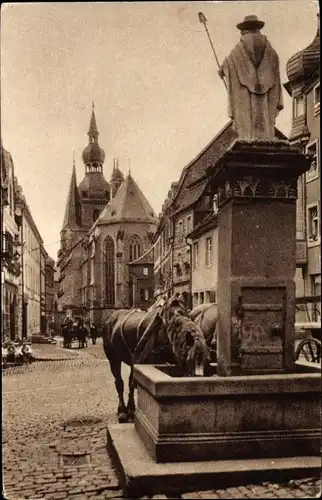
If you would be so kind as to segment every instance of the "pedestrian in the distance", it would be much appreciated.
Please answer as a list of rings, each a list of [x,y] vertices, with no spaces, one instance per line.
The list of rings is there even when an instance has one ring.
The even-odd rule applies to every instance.
[[[90,327],[90,334],[92,341],[93,345],[97,344],[96,343],[97,335],[97,328],[95,324],[93,322]]]

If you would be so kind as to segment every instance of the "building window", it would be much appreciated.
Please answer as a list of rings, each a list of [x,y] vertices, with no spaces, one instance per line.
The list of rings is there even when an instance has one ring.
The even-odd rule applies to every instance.
[[[319,166],[318,162],[319,158],[318,149],[318,141],[316,140],[307,145],[306,149],[306,153],[311,156],[310,157],[310,168],[306,173],[306,179],[307,181],[311,181],[318,178],[319,176]]]
[[[203,304],[204,302],[204,292],[200,292],[199,299],[199,304]]]
[[[146,301],[149,300],[149,291],[150,290],[146,289],[144,291],[144,298]]]
[[[208,237],[206,238],[205,257],[205,264],[208,268],[209,267],[212,265],[212,237]]]
[[[193,243],[193,269],[196,269],[198,267],[199,255],[199,247],[198,242],[194,242],[196,243]]]
[[[302,116],[304,113],[304,96],[302,95],[298,95],[300,96],[294,97],[293,102],[293,118],[296,118]]]
[[[10,257],[14,256],[13,255],[13,237],[7,230],[3,236],[3,249],[6,254]]]
[[[93,212],[93,222],[95,222],[99,216],[100,212],[98,209],[95,209]]]
[[[218,204],[218,194],[215,194],[213,197],[213,210],[214,214],[217,214],[219,209]]]
[[[318,83],[313,89],[314,110],[314,114],[316,115],[320,113],[320,83]]]
[[[148,268],[143,268],[143,274],[144,276],[148,276]]]
[[[131,262],[139,258],[142,254],[142,245],[141,241],[138,236],[134,235],[131,239],[130,241],[129,250],[130,262]]]
[[[189,234],[192,230],[192,217],[193,216],[189,215],[187,217],[187,234]]]
[[[183,227],[183,222],[181,219],[178,224],[178,239],[180,240],[182,239],[184,234]]]
[[[115,252],[114,243],[113,239],[109,236],[107,236],[104,242],[104,263],[105,285],[105,299],[106,305],[111,306],[115,306]]]
[[[308,244],[309,246],[313,246],[320,243],[320,230],[319,209],[318,204],[313,204],[315,205],[308,205],[307,210],[307,217],[308,221],[307,225],[308,229]]]
[[[83,190],[82,193],[82,197],[87,198],[88,196],[88,191]]]

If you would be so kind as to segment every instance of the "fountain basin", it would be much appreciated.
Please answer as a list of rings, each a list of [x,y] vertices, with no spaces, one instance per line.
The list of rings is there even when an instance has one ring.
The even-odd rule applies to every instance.
[[[319,369],[296,366],[293,373],[283,374],[222,377],[215,375],[216,365],[211,365],[209,377],[181,377],[174,365],[135,365],[134,372],[138,390],[138,400],[135,421],[135,428],[150,455],[155,462],[184,462],[218,460],[304,456],[319,456],[321,435],[321,408],[320,403],[321,381],[321,373]]]

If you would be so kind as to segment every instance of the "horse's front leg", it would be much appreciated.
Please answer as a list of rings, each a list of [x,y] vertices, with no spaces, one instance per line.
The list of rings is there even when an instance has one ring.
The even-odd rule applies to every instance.
[[[110,367],[115,380],[115,385],[118,395],[119,401],[117,413],[118,417],[118,422],[123,423],[127,422],[127,411],[124,400],[124,383],[122,379],[121,372],[121,361],[110,361]]]
[[[129,378],[129,392],[127,410],[128,418],[128,422],[133,422],[134,420],[135,408],[134,391],[136,387],[136,383],[134,379],[133,366],[132,364],[130,375]]]

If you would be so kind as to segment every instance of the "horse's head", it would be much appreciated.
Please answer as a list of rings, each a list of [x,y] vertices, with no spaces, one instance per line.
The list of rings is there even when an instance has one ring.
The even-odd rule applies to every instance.
[[[210,353],[203,334],[199,327],[190,319],[188,311],[185,306],[182,298],[179,294],[175,294],[171,298],[167,300],[162,309],[160,315],[163,320],[165,327],[175,358],[186,374],[191,375],[203,375],[205,366],[209,364],[210,360]]]

